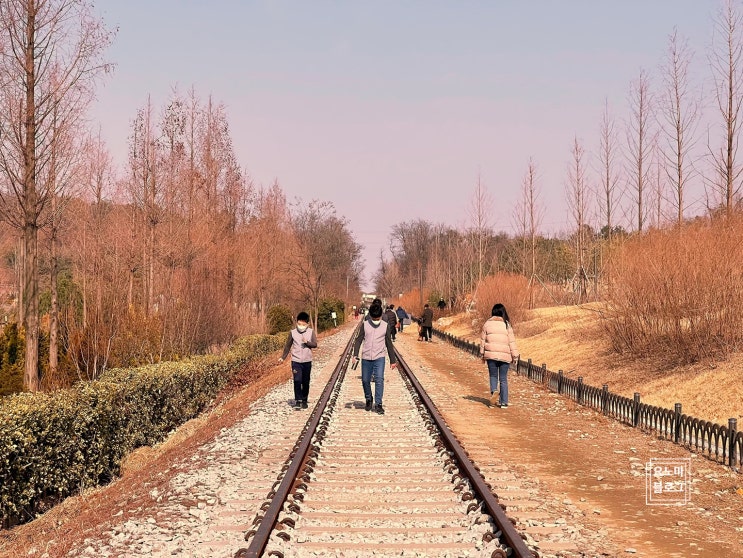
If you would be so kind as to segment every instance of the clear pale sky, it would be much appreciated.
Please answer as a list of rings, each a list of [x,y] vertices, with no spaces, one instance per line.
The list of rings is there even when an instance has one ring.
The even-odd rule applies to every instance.
[[[379,1],[100,0],[95,7],[108,26],[119,30],[107,58],[118,66],[99,90],[91,121],[98,123],[119,168],[124,168],[130,122],[149,94],[159,108],[176,84],[183,92],[193,86],[201,98],[211,95],[226,105],[238,160],[257,184],[269,185],[276,177],[289,198],[332,200],[364,247],[367,280],[377,267],[380,250],[387,249],[391,225],[418,218],[465,227],[478,172],[493,201],[492,220],[495,231],[513,232],[512,213],[530,155],[537,162],[544,209],[543,232],[550,234],[571,229],[564,195],[571,142],[576,135],[589,153],[598,150],[598,127],[605,98],[618,120],[627,117],[629,84],[644,67],[656,83],[669,34],[676,25],[694,50],[695,79],[707,89],[711,88],[707,58],[712,32],[712,17],[721,5],[717,0]],[[695,186],[694,200],[701,200],[701,187]]]

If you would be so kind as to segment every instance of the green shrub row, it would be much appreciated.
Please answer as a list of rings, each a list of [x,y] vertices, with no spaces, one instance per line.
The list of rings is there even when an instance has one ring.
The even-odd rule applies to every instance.
[[[78,384],[73,388],[49,394],[22,393],[3,398],[0,404],[0,526],[29,520],[50,505],[82,489],[107,482],[120,473],[121,460],[135,448],[160,442],[176,427],[199,414],[239,368],[249,360],[280,348],[285,336],[256,335],[237,341],[225,354],[196,357],[178,362],[166,362],[134,368],[109,370],[97,381]]]

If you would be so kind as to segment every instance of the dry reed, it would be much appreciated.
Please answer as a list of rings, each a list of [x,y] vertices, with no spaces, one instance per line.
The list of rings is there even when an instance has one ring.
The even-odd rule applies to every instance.
[[[743,338],[743,242],[743,219],[729,221],[697,222],[673,229],[654,231],[628,240],[620,250],[607,313],[603,322],[613,348],[617,351],[642,356],[658,356],[671,364],[685,364],[708,358],[720,358],[740,349]]]

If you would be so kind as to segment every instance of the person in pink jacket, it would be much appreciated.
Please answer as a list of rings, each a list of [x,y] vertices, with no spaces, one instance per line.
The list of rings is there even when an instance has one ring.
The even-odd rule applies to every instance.
[[[506,309],[503,304],[498,303],[493,306],[490,318],[483,324],[480,347],[480,357],[487,362],[490,382],[491,401],[498,387],[500,381],[499,402],[499,407],[508,408],[508,396],[507,373],[511,363],[519,358],[519,354],[514,335]]]

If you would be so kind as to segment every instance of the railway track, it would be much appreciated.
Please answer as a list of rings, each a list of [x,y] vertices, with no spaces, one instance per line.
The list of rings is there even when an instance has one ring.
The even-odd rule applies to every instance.
[[[385,416],[365,411],[358,373],[348,368],[354,332],[279,476],[245,536],[247,546],[236,553],[235,558],[270,556],[283,558],[307,556],[369,556],[534,557],[538,554],[528,548],[479,472],[446,425],[398,352],[399,372],[388,367],[385,373]]]

